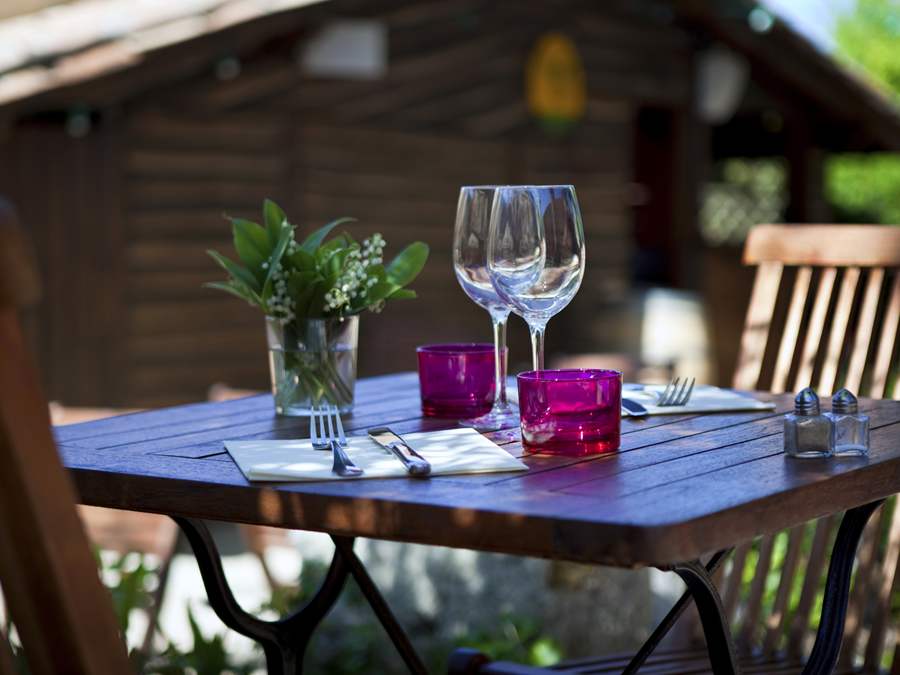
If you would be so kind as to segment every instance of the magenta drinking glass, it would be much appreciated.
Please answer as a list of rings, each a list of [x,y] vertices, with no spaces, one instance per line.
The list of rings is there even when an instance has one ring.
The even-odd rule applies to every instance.
[[[622,377],[619,371],[593,369],[534,370],[519,374],[517,379],[523,444],[529,449],[548,453],[576,456],[596,454],[619,449],[620,438],[621,398]]]
[[[423,411],[426,416],[453,418],[457,419],[483,415],[490,411],[494,402],[495,390],[495,370],[494,345],[478,343],[451,343],[419,346],[417,349],[419,377]]]

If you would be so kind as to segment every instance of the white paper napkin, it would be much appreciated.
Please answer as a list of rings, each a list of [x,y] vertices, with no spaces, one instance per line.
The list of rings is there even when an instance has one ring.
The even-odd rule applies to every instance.
[[[225,441],[225,447],[249,481],[301,481],[348,480],[332,473],[332,452],[313,450],[309,439],[284,440]],[[432,475],[518,471],[529,470],[525,464],[473,429],[467,428],[457,428],[443,431],[403,434],[404,440],[432,464]],[[407,477],[406,469],[397,458],[366,437],[349,437],[346,451],[354,463],[366,472],[358,478]]]
[[[675,414],[770,410],[775,408],[775,403],[759,401],[746,394],[709,385],[696,385],[688,404],[684,406],[660,407],[655,405],[657,398],[656,394],[665,391],[665,385],[649,385],[643,386],[626,384],[621,395],[645,406],[649,415],[664,414]],[[623,410],[623,416],[628,416],[627,412]]]

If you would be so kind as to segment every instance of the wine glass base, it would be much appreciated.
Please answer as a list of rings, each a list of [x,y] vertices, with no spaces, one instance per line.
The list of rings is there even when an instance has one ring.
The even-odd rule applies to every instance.
[[[496,431],[504,429],[512,429],[517,432],[520,423],[519,412],[516,406],[506,403],[495,405],[490,412],[477,418],[461,420],[460,425],[473,428],[480,432],[492,431]]]

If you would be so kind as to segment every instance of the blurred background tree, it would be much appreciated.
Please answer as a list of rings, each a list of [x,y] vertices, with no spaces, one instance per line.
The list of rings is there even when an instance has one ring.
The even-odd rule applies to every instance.
[[[900,2],[896,0],[856,0],[852,9],[838,17],[835,29],[836,56],[896,103],[900,101]],[[829,159],[826,169],[826,191],[838,221],[870,222],[900,224],[900,155],[893,153],[877,153],[866,155],[838,155]]]

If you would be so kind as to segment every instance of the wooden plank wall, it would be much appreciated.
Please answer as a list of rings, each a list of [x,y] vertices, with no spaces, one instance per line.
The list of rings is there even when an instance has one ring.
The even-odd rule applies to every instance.
[[[586,308],[601,294],[621,293],[627,281],[628,219],[621,193],[625,182],[624,142],[600,164],[574,147],[547,143],[524,147],[517,143],[452,138],[369,129],[314,125],[292,128],[279,118],[220,120],[214,124],[146,113],[131,120],[127,136],[125,194],[125,273],[123,401],[132,406],[152,405],[201,397],[210,383],[220,381],[243,387],[266,387],[266,365],[260,316],[237,300],[202,288],[201,283],[221,276],[204,252],[209,248],[232,252],[223,212],[254,218],[264,196],[278,198],[298,224],[311,229],[339,215],[353,215],[361,220],[349,229],[360,238],[378,230],[389,240],[389,254],[413,239],[424,239],[432,248],[432,258],[416,285],[420,300],[394,303],[381,315],[366,314],[361,327],[360,373],[373,374],[415,367],[414,347],[426,341],[490,339],[488,316],[465,297],[453,277],[451,242],[458,186],[467,183],[575,181],[583,207],[591,265],[581,297]],[[551,344],[573,352],[564,314],[551,325]],[[527,342],[522,325],[513,332],[514,361],[527,362]],[[626,128],[610,127],[610,149]],[[250,127],[253,133],[236,133]]]
[[[335,16],[366,15],[382,17],[389,27],[390,67],[386,78],[375,82],[311,79],[296,67],[297,28],[242,57],[241,75],[224,81],[209,73],[148,91],[113,110],[86,139],[68,139],[58,121],[53,131],[13,128],[14,158],[1,147],[0,190],[24,206],[47,260],[48,300],[39,333],[52,396],[68,404],[152,406],[203,398],[211,382],[265,389],[268,379],[261,317],[237,300],[200,287],[220,275],[204,250],[231,250],[225,213],[255,218],[265,196],[277,199],[297,223],[313,227],[341,214],[357,216],[359,235],[381,230],[395,250],[416,237],[432,245],[432,259],[417,286],[421,300],[391,305],[383,315],[367,315],[362,323],[360,369],[362,375],[415,367],[414,345],[441,339],[490,339],[488,319],[459,289],[452,274],[450,244],[458,187],[468,183],[575,183],[585,218],[589,266],[583,289],[570,308],[549,324],[548,350],[559,352],[596,351],[608,327],[600,307],[627,290],[632,227],[628,201],[634,117],[640,104],[683,107],[687,99],[691,47],[685,35],[665,17],[636,15],[628,2],[603,5],[577,0],[556,3],[464,2],[387,2],[375,4],[329,3],[310,9],[308,29]],[[524,103],[523,68],[536,37],[555,28],[575,39],[587,67],[589,103],[585,120],[565,138],[550,138],[529,118]],[[517,320],[510,340],[513,365],[528,365],[527,332]]]
[[[120,139],[115,125],[101,127],[88,141],[70,137],[57,121],[40,119],[16,125],[5,142],[0,141],[0,194],[12,202],[35,247],[42,278],[43,300],[28,321],[31,340],[43,373],[47,396],[62,402],[76,401],[85,405],[102,405],[123,400],[121,385],[121,337],[122,303],[121,215],[118,189],[121,173],[119,165]]]
[[[126,284],[122,334],[128,366],[123,373],[123,402],[133,406],[150,406],[205,397],[207,387],[217,381],[239,386],[261,388],[265,386],[266,358],[262,319],[258,311],[229,296],[202,288],[202,284],[222,276],[205,251],[214,248],[234,258],[229,227],[224,214],[258,219],[263,198],[272,197],[291,209],[292,201],[287,187],[291,166],[290,154],[283,150],[290,145],[290,128],[284,116],[232,114],[211,120],[141,110],[130,117],[126,134],[124,205]]]

